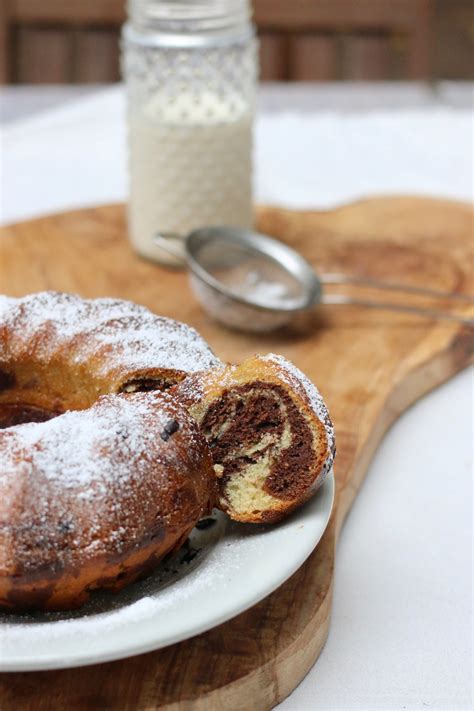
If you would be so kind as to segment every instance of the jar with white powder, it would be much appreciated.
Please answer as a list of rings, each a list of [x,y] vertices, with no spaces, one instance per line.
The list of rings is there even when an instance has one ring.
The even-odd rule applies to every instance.
[[[249,228],[253,221],[252,196],[252,138],[257,70],[256,40],[248,0],[129,0],[129,20],[123,30],[123,69],[127,85],[128,109],[130,193],[129,208],[129,231],[132,244],[141,256],[163,262],[173,262],[172,258],[152,243],[153,235],[158,232],[184,235],[197,227],[223,224]]]

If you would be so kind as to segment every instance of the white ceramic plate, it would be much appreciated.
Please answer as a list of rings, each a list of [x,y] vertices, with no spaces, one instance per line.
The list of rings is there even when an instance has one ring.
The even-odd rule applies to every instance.
[[[214,513],[215,522],[204,530],[194,530],[187,547],[149,578],[133,585],[118,594],[97,594],[88,605],[73,613],[54,613],[26,616],[0,615],[0,671],[28,671],[79,666],[108,661],[135,655],[167,646],[206,631],[246,610],[274,591],[300,567],[318,543],[327,525],[332,508],[334,493],[334,480],[332,472],[315,497],[301,509],[280,524],[273,526],[240,525],[230,522],[223,514]]]

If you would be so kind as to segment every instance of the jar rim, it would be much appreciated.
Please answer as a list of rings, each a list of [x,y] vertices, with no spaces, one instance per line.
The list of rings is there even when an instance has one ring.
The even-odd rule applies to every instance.
[[[235,30],[222,31],[213,33],[174,33],[155,30],[149,30],[145,32],[128,21],[122,28],[122,40],[124,45],[139,46],[151,48],[166,48],[187,50],[210,49],[235,45],[246,44],[250,41],[254,41],[256,37],[255,28],[251,25]]]
[[[130,23],[137,29],[142,31],[178,34],[215,33],[234,30],[248,26],[251,21],[251,6],[249,0],[128,0],[128,13]]]

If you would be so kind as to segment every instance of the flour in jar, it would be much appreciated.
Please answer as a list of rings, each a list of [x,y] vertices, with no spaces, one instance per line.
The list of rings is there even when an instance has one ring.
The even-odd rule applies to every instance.
[[[130,141],[130,188],[129,225],[131,241],[136,250],[143,256],[163,262],[174,262],[173,258],[152,243],[152,235],[158,231],[185,234],[198,227],[222,224],[249,228],[253,221],[252,198],[252,135],[253,113],[247,102],[227,96],[221,98],[216,94],[207,92],[199,95],[180,94],[175,98],[156,96],[146,104],[130,111],[129,121]]]

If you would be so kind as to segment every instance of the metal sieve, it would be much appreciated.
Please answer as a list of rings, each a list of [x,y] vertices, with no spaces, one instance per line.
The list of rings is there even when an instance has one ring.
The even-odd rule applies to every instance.
[[[358,298],[351,295],[326,293],[323,286],[348,284],[382,290],[474,304],[474,298],[470,296],[342,274],[317,274],[312,267],[299,253],[277,240],[250,230],[224,226],[199,228],[185,237],[174,234],[164,233],[155,235],[154,243],[176,258],[181,265],[188,268],[192,289],[204,309],[213,317],[227,327],[245,331],[267,332],[288,324],[299,314],[305,313],[320,305],[354,305],[409,313],[432,319],[442,319],[474,326],[474,318],[444,310]]]

